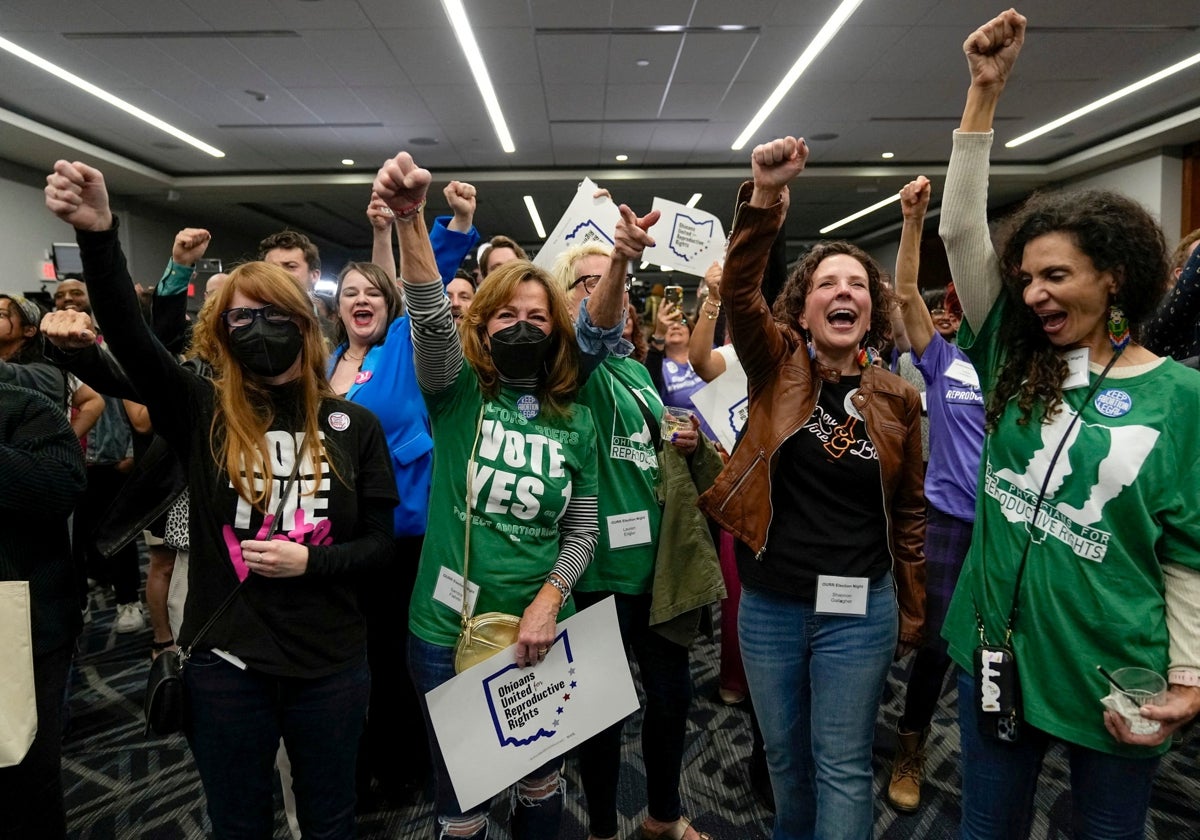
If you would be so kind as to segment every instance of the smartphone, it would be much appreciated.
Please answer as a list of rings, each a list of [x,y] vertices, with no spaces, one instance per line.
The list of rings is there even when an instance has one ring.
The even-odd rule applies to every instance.
[[[679,285],[667,285],[664,290],[664,300],[678,306],[681,304],[683,293],[683,287]]]

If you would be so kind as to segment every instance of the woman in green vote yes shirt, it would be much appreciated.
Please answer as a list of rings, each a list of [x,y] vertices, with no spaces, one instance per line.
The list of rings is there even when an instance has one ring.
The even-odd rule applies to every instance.
[[[521,616],[515,658],[520,667],[539,663],[555,640],[557,620],[575,612],[568,593],[591,559],[597,542],[596,445],[591,412],[574,402],[579,374],[578,355],[567,302],[545,273],[521,259],[496,268],[479,290],[458,332],[442,288],[422,212],[431,176],[403,152],[383,165],[374,187],[395,213],[406,300],[411,314],[417,377],[430,414],[435,444],[428,533],[437,536],[424,544],[410,611],[409,661],[412,678],[424,705],[424,694],[454,676],[454,647],[459,634],[462,603],[437,584],[445,573],[461,578],[464,562],[466,517],[470,516],[469,580],[479,587],[474,614],[497,611]],[[518,781],[511,830],[515,840],[557,839],[562,808],[558,758]],[[463,812],[457,800],[425,708],[426,724],[437,774],[436,817],[442,833],[457,837],[486,837],[488,801]],[[469,472],[471,501],[466,511]]]

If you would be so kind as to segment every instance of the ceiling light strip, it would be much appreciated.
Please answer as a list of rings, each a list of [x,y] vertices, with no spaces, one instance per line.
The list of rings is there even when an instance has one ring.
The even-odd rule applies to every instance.
[[[731,147],[733,151],[741,150],[779,104],[806,69],[824,49],[862,2],[862,0],[842,0],[840,5],[781,81]]]
[[[533,199],[532,195],[524,195],[523,199],[537,234],[542,239],[546,238],[547,234]]]
[[[1126,96],[1151,85],[1200,63],[1200,52],[1173,65],[1067,114],[1036,129],[1007,142],[1005,148],[1014,148],[1043,135]]]
[[[216,158],[225,158],[225,153],[218,149],[114,95],[4,38],[0,37],[0,48],[21,59],[90,94],[103,101]]]
[[[898,192],[894,194],[825,227],[820,229],[819,234],[824,235],[856,220],[872,213],[900,199],[900,194]]]
[[[516,149],[508,129],[496,94],[461,0],[442,0],[442,4],[469,65],[503,151],[507,153],[514,153]]]

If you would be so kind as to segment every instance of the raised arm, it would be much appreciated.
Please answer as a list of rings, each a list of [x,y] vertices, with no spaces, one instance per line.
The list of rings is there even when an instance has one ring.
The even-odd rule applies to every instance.
[[[48,177],[45,193],[47,207],[62,220],[74,226],[96,319],[107,327],[107,345],[150,411],[161,434],[176,443],[183,441],[195,419],[191,406],[188,380],[197,378],[182,368],[175,359],[154,337],[142,316],[117,233],[102,173],[86,164],[59,160]]]
[[[919,290],[918,279],[920,256],[920,245],[924,220],[930,199],[931,187],[929,180],[923,175],[903,187],[900,194],[903,218],[901,238],[897,255],[895,282],[897,294],[900,298],[902,315],[908,342],[918,358],[922,357],[935,332],[932,316],[925,305]]]
[[[987,227],[987,179],[993,120],[997,104],[1023,44],[1026,19],[1011,8],[973,32],[964,44],[971,80],[959,129],[955,132],[953,149],[948,169],[939,233],[945,243],[952,276],[963,307],[964,317],[974,329],[980,328],[1001,290],[999,266]]]
[[[620,220],[616,227],[609,268],[587,301],[587,311],[592,324],[601,328],[611,328],[619,324],[623,327],[626,316],[625,293],[625,281],[629,264],[640,259],[645,248],[654,246],[655,242],[648,232],[659,219],[661,215],[660,211],[654,210],[642,217],[638,217],[626,204],[619,205]]]
[[[196,265],[206,252],[211,242],[211,235],[208,230],[197,228],[184,228],[177,233],[172,246],[172,255],[151,299],[152,325],[155,336],[172,353],[180,354],[185,350],[187,341],[187,329],[186,310],[188,288],[195,276]]]
[[[450,181],[442,191],[453,213],[452,217],[438,216],[428,234],[444,288],[452,281],[456,272],[466,256],[481,238],[473,223],[477,200],[476,188],[468,182]]]
[[[463,361],[462,348],[455,326],[448,299],[443,292],[439,271],[423,216],[423,207],[432,178],[428,170],[418,167],[408,153],[402,152],[386,162],[377,175],[374,190],[393,212],[396,220],[405,293],[411,319],[417,378],[423,392],[434,393],[449,388],[460,371]]]
[[[788,341],[776,325],[762,290],[762,282],[776,235],[782,227],[790,199],[788,191],[788,183],[803,170],[808,156],[808,148],[803,139],[788,136],[755,147],[751,157],[753,176],[753,187],[741,186],[722,277],[722,297],[733,342],[751,384],[764,381],[776,371],[779,363],[791,353]]]
[[[383,269],[385,273],[394,283],[397,279],[396,262],[392,239],[393,213],[390,207],[373,191],[366,213],[372,228],[372,253],[371,262]]]
[[[714,261],[705,274],[705,280],[708,290],[708,295],[693,326],[689,343],[689,364],[704,381],[710,382],[726,371],[726,364],[724,356],[713,348],[716,323],[721,311],[722,303],[720,295],[720,286],[722,271],[720,264]]]

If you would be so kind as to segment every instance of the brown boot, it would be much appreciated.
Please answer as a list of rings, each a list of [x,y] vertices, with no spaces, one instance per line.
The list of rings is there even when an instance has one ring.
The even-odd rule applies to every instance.
[[[897,733],[897,746],[887,792],[888,801],[897,810],[907,812],[916,811],[920,805],[923,768],[925,757],[925,741],[929,731],[928,727],[920,732],[906,732],[898,728]]]

